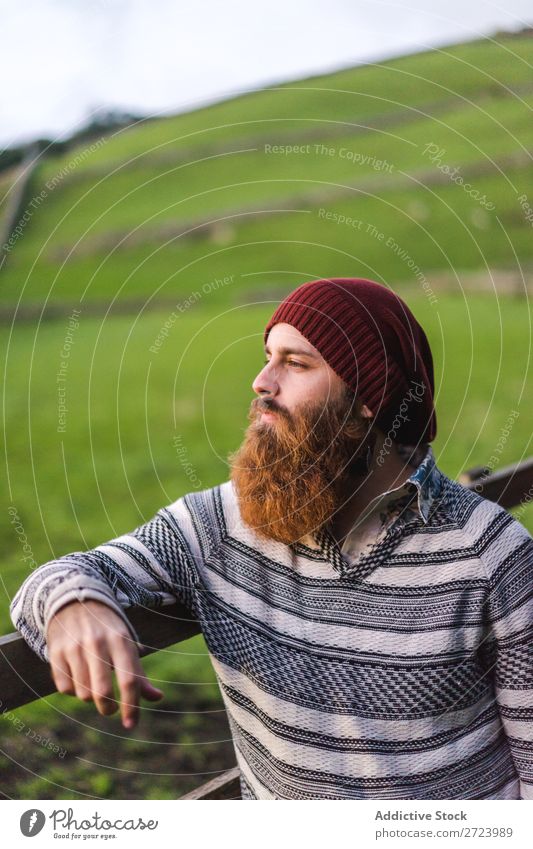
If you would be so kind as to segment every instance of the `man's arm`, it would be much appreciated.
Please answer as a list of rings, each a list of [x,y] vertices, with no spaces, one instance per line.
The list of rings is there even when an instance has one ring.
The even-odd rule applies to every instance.
[[[514,519],[493,542],[483,555],[489,579],[489,590],[487,602],[487,611],[494,664],[494,678],[496,698],[516,770],[520,780],[520,799],[533,799],[533,538],[521,523]]]
[[[72,693],[87,700],[94,699],[101,713],[110,713],[117,709],[112,697],[111,669],[115,669],[122,696],[123,719],[137,718],[136,703],[140,694],[148,698],[160,697],[144,676],[139,659],[137,634],[122,609],[131,606],[157,607],[166,602],[180,601],[194,614],[194,594],[197,575],[196,564],[200,554],[189,512],[183,498],[158,511],[153,518],[131,532],[115,538],[86,552],[74,552],[44,564],[27,577],[10,604],[11,620],[32,649],[44,660],[50,662],[55,683],[61,692]]]

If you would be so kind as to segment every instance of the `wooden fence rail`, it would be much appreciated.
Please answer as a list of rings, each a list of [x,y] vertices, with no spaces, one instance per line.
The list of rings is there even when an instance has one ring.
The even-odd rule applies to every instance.
[[[29,647],[17,631],[0,638],[0,691],[3,709],[11,710],[55,692],[56,688],[49,671],[49,665],[41,660]],[[181,604],[173,604],[154,609],[138,608],[125,609],[144,647],[140,656],[145,656],[173,645],[201,632],[199,625]],[[469,470],[458,477],[461,483],[488,499],[497,502],[506,509],[533,501],[533,456],[521,462],[504,468],[494,473],[485,474],[483,466]],[[238,768],[233,768],[181,798],[186,799],[231,799],[240,798]]]

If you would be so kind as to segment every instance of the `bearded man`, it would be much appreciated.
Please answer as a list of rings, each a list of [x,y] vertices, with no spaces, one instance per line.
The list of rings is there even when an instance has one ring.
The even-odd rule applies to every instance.
[[[227,709],[245,799],[533,799],[533,665],[533,537],[508,511],[449,478],[437,467],[431,444],[436,435],[433,363],[427,336],[403,300],[385,286],[367,279],[335,278],[302,284],[277,307],[264,332],[266,362],[252,385],[255,393],[244,443],[230,458],[231,478],[213,488],[180,497],[138,528],[88,552],[74,552],[40,567],[24,583],[11,603],[12,620],[32,648],[49,663],[58,691],[94,701],[102,715],[115,712],[111,669],[116,671],[124,727],[133,727],[138,719],[140,697],[156,700],[163,694],[146,679],[138,655],[138,637],[123,611],[127,606],[182,601],[201,626]]]

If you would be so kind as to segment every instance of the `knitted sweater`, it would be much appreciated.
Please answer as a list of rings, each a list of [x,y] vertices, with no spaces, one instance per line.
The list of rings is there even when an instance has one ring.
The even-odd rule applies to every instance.
[[[228,713],[245,799],[533,799],[533,537],[509,512],[444,475],[436,465],[431,445],[425,444],[422,457],[405,486],[392,491],[400,508],[387,514],[372,543],[357,547],[365,522],[358,523],[341,548],[327,527],[291,546],[263,538],[242,522],[232,481],[179,498],[134,530],[86,552],[75,552],[41,566],[24,581],[11,604],[12,620],[35,653],[48,661],[45,633],[50,618],[67,600],[93,598],[107,603],[125,618],[123,608],[133,605],[157,606],[179,599],[200,623]]]

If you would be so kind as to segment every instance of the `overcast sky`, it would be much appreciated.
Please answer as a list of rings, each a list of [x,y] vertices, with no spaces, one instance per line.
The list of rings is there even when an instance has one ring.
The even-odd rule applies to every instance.
[[[2,39],[0,53],[0,145],[4,146],[40,136],[63,139],[86,122],[95,109],[112,107],[149,115],[182,111],[243,90],[370,61],[493,34],[498,28],[515,30],[533,22],[532,0],[502,0],[498,4],[479,0],[448,0],[438,5],[434,0],[206,0],[25,0],[21,3],[0,0]]]

